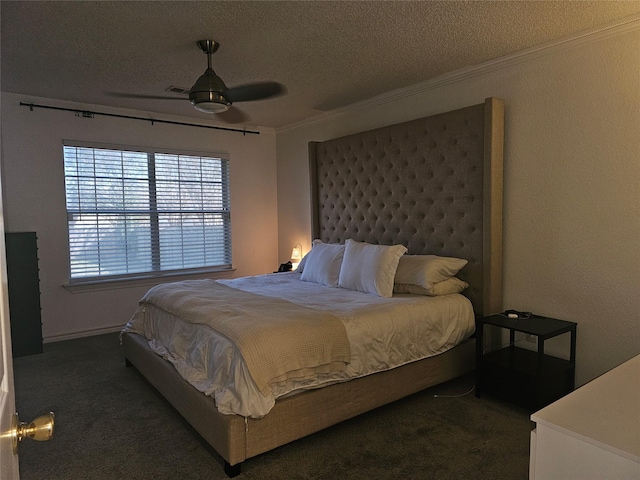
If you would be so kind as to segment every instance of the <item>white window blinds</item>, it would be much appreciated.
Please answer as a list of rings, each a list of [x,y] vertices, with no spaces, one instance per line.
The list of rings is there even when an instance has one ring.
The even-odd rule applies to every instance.
[[[167,272],[216,267],[231,268],[231,239],[228,160],[221,157],[151,151],[145,148],[139,151],[96,147],[65,143],[64,158],[70,266],[70,282],[145,275],[159,275]]]

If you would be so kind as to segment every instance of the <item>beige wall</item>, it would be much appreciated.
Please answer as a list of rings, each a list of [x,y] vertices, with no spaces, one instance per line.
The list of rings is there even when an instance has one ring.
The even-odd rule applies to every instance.
[[[506,110],[504,244],[504,306],[578,322],[577,359],[577,381],[580,385],[640,352],[640,21],[632,25],[482,65],[403,92],[397,92],[328,116],[321,120],[277,131],[278,173],[279,256],[285,259],[294,243],[301,242],[307,252],[311,242],[307,152],[307,142],[323,140],[476,104],[491,96],[503,98]],[[560,351],[563,342],[550,346]]]
[[[229,154],[231,188],[233,265],[237,270],[236,275],[247,275],[271,272],[277,265],[277,231],[275,133],[270,129],[259,129],[259,136],[213,130],[98,116],[92,119],[77,117],[71,112],[27,108],[19,105],[20,101],[130,115],[146,116],[144,112],[118,111],[87,105],[74,105],[46,99],[36,99],[2,93],[2,165],[5,225],[7,231],[35,231],[38,235],[43,334],[46,340],[54,340],[116,329],[125,324],[148,286],[80,293],[71,293],[62,287],[68,280],[68,255],[62,151],[62,139],[98,142],[137,146],[152,146]],[[171,120],[195,123],[193,118],[167,118]]]

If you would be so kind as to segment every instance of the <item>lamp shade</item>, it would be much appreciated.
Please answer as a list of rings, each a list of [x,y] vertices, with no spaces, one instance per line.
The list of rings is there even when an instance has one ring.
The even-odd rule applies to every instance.
[[[302,260],[302,255],[301,244],[297,244],[292,248],[291,259],[292,263],[298,263]]]
[[[293,247],[292,251],[291,256],[292,269],[295,270],[297,269],[300,262],[301,262],[302,256],[302,247],[300,243],[298,243]]]

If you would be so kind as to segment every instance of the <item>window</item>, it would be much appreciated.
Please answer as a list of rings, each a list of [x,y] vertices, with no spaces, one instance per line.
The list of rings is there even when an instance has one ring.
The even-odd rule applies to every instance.
[[[231,268],[230,213],[228,159],[218,156],[162,152],[144,148],[121,149],[64,142],[64,160],[70,267],[70,284],[91,281],[166,274],[170,272],[222,268]]]

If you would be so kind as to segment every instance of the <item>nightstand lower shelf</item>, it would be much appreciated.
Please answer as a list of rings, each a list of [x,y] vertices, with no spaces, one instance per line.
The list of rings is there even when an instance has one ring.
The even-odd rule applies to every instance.
[[[538,352],[512,346],[508,346],[483,355],[482,360],[483,365],[478,377],[480,390],[484,393],[495,396],[531,409],[536,409],[560,398],[573,390],[574,367],[572,363],[567,360],[548,355],[539,356]]]

